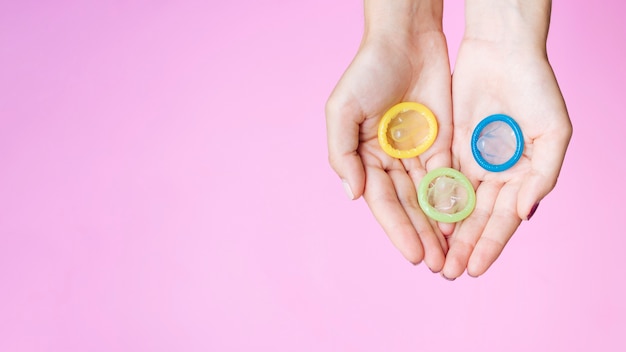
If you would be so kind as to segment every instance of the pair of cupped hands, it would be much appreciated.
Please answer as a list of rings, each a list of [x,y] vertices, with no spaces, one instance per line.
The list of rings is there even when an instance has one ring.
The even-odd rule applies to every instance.
[[[466,28],[452,76],[445,37],[441,24],[442,7],[431,3],[426,8],[414,5],[411,9],[385,8],[366,3],[366,29],[359,51],[332,93],[326,105],[327,131],[330,164],[341,179],[349,198],[356,199],[363,196],[373,214],[392,242],[407,260],[415,264],[424,262],[430,270],[452,281],[466,272],[471,276],[481,276],[495,261],[522,221],[530,219],[540,202],[555,186],[572,132],[572,128],[564,101],[546,54],[546,41],[550,12],[520,9],[518,21],[514,9],[505,9],[501,21],[482,22],[479,15],[493,15],[497,9],[472,8],[469,0],[466,6]],[[407,159],[396,159],[384,153],[377,139],[378,124],[383,114],[394,105],[404,101],[420,102],[433,111],[439,124],[439,133],[433,145],[421,155]],[[426,173],[439,167],[452,167],[467,176],[476,191],[476,207],[468,218],[455,224],[438,223],[425,215],[418,204],[417,186]],[[502,172],[490,172],[478,166],[471,152],[470,140],[474,128],[484,117],[499,113],[509,115],[517,121],[524,135],[524,149],[522,157],[512,168]],[[383,17],[401,9],[406,17],[395,16],[394,24],[387,24]],[[530,14],[539,18],[527,20]]]

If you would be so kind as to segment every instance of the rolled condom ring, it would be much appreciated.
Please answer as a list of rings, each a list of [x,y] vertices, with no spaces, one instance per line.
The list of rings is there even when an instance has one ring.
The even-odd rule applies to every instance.
[[[437,221],[447,223],[453,223],[458,222],[468,217],[474,209],[476,204],[476,197],[475,192],[471,183],[461,172],[451,168],[439,168],[429,172],[421,181],[418,187],[418,201],[421,208],[426,215]]]
[[[433,112],[424,105],[414,102],[402,102],[389,109],[383,116],[379,124],[378,133],[378,137],[379,143],[384,151],[391,156],[399,159],[415,157],[426,151],[434,142],[438,133],[438,124]]]
[[[521,129],[515,120],[508,115],[500,114],[495,114],[484,119],[477,125],[472,134],[471,143],[472,153],[477,163],[487,171],[496,172],[504,171],[510,168],[518,162],[522,155],[524,146],[524,139]]]

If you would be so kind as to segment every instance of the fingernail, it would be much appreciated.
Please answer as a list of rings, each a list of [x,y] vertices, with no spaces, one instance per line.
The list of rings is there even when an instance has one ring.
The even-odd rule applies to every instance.
[[[450,278],[446,277],[442,272],[441,275],[445,280],[452,281],[456,280],[456,278]]]
[[[539,205],[539,203],[535,203],[531,209],[527,217],[527,220],[530,220],[531,218],[535,213]]]
[[[343,187],[347,196],[348,196],[350,200],[352,200],[354,199],[354,195],[350,187],[350,186],[346,180],[342,180]]]

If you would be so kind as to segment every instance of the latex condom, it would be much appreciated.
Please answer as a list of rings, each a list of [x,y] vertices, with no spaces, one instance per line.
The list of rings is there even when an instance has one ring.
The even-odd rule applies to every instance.
[[[421,154],[429,148],[434,142],[437,136],[438,130],[437,120],[431,110],[424,105],[414,102],[402,102],[389,109],[383,116],[379,124],[378,133],[378,139],[382,148],[388,155],[399,159],[415,157]]]
[[[518,162],[522,155],[524,146],[524,140],[522,132],[516,121],[508,115],[500,114],[495,114],[484,119],[477,125],[472,134],[471,143],[472,153],[477,163],[486,170],[493,172],[499,172],[504,171],[510,168]]]
[[[421,208],[426,215],[437,221],[447,223],[453,223],[458,222],[468,217],[475,208],[476,200],[475,192],[472,185],[465,175],[455,169],[449,168],[439,168],[429,172],[421,181],[418,187],[418,201]]]

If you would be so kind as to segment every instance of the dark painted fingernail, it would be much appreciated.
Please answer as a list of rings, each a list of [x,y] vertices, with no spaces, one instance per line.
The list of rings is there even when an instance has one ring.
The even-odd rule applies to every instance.
[[[456,278],[450,278],[446,277],[442,272],[441,275],[445,280],[452,281],[456,280]]]
[[[535,203],[531,209],[527,217],[527,220],[530,220],[531,218],[535,213],[539,205],[539,203]]]

